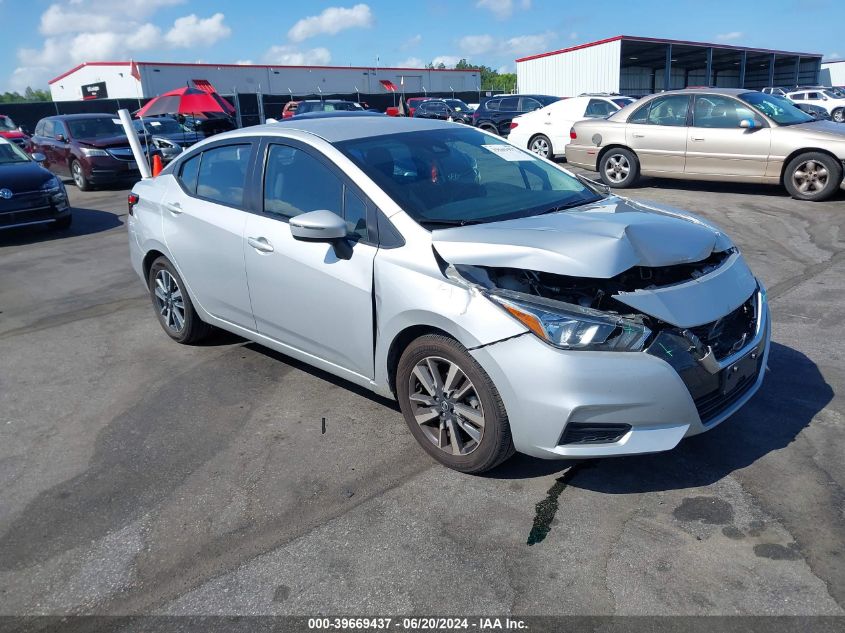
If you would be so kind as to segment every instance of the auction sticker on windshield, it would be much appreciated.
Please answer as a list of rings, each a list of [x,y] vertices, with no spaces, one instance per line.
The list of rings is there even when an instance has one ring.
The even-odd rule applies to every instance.
[[[482,145],[483,148],[497,155],[505,160],[513,162],[520,161],[528,161],[539,160],[533,155],[525,152],[511,145],[499,144],[493,145]]]

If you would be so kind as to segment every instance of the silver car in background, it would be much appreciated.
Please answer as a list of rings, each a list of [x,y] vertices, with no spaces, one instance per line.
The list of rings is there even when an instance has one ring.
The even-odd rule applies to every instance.
[[[819,120],[800,110],[786,98],[742,89],[688,89],[651,95],[604,119],[574,123],[566,150],[567,161],[572,165],[596,171],[607,185],[622,188],[632,186],[641,175],[694,180],[727,181],[783,185],[794,199],[823,201],[834,195],[842,185],[845,156],[845,126],[835,122]]]
[[[449,467],[466,472],[488,471],[516,451],[543,458],[586,458],[663,451],[722,422],[752,397],[762,383],[771,336],[766,294],[729,238],[713,225],[682,211],[622,199],[534,154],[478,129],[430,120],[351,115],[289,121],[222,134],[188,149],[157,177],[137,183],[130,197],[129,238],[132,264],[147,288],[164,332],[180,343],[196,343],[217,326],[397,400],[412,434],[427,452]]]

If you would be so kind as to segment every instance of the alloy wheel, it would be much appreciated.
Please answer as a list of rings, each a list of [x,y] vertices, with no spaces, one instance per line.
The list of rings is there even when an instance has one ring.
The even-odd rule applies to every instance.
[[[81,188],[84,184],[84,177],[81,166],[78,162],[74,162],[72,166],[72,175],[74,182],[77,186]]]
[[[549,152],[549,143],[543,138],[538,138],[531,142],[530,150],[535,153],[544,157],[548,156]]]
[[[176,333],[181,332],[185,325],[185,307],[182,293],[175,278],[169,271],[162,269],[157,272],[154,278],[155,287],[154,292],[156,307],[167,328]]]
[[[813,160],[806,160],[798,165],[798,167],[793,171],[792,178],[793,183],[799,192],[805,194],[812,194],[823,190],[827,186],[829,175],[827,168],[820,162]]]
[[[477,449],[483,437],[485,425],[484,412],[475,386],[459,366],[453,362],[440,357],[425,357],[416,364],[409,377],[409,398],[413,414],[425,436],[438,448],[453,455],[468,455]]]
[[[604,174],[612,183],[621,183],[627,178],[631,168],[629,161],[624,155],[618,154],[612,154],[605,159],[604,170]]]
[[[833,112],[832,117],[834,121],[840,123],[845,122],[845,108],[839,108]]]

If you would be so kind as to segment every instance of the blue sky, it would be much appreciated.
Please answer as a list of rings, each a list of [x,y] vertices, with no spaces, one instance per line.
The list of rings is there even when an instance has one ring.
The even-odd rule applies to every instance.
[[[824,54],[826,58],[845,58],[845,40],[836,25],[845,24],[845,3],[829,0],[809,2],[770,0],[764,10],[755,3],[638,0],[634,2],[590,3],[555,0],[370,0],[366,2],[292,2],[281,0],[0,0],[0,23],[6,25],[0,38],[0,91],[47,86],[47,80],[83,61],[112,60],[234,62],[287,64],[362,65],[416,65],[438,60],[450,65],[462,57],[476,63],[512,71],[517,57],[621,34],[715,42]]]

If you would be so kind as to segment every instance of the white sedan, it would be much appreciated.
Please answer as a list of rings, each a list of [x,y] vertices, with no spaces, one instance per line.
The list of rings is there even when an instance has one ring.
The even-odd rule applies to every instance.
[[[570,139],[570,130],[575,122],[588,118],[604,118],[636,100],[632,98],[618,95],[582,95],[577,97],[560,100],[542,108],[515,118],[512,122],[508,140],[519,147],[526,148],[535,153],[550,159],[564,155],[566,146]]]

